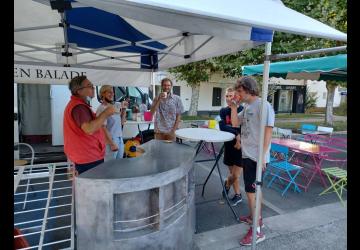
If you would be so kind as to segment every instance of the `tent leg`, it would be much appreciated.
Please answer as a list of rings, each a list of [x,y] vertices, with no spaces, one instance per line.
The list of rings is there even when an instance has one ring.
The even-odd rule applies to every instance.
[[[259,151],[257,164],[256,179],[256,197],[255,214],[252,215],[253,220],[253,224],[252,229],[253,227],[252,238],[252,250],[256,250],[256,235],[260,210],[261,201],[260,201],[262,174],[262,164],[264,160],[263,150],[265,130],[265,122],[266,114],[265,110],[266,106],[265,105],[267,100],[268,88],[269,72],[270,64],[271,46],[271,42],[267,42],[265,45],[265,56],[263,78],[263,82],[261,100],[261,111],[260,132]]]

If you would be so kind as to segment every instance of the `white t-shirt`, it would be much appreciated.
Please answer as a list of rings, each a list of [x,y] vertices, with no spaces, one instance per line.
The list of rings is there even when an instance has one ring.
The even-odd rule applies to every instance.
[[[122,137],[121,117],[121,114],[117,113],[115,113],[107,118],[104,122],[104,124],[110,133],[113,138],[116,137]],[[102,104],[97,108],[96,112],[96,116],[98,116],[106,109],[107,105]]]
[[[261,98],[255,98],[257,99],[250,104],[245,104],[243,109],[238,115],[241,125],[241,140],[242,158],[249,158],[257,163],[259,149],[260,133],[260,125],[261,115],[260,117],[261,109]],[[269,126],[274,127],[275,118],[275,114],[273,108],[267,100],[265,104],[266,106],[266,115],[265,126]],[[267,163],[270,161],[270,145],[265,155],[265,159]]]

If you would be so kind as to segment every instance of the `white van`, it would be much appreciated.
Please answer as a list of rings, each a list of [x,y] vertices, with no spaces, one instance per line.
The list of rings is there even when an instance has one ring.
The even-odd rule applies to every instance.
[[[71,95],[67,85],[23,84],[18,84],[14,83],[14,113],[17,118],[14,122],[19,126],[19,129],[14,128],[14,141],[19,141],[18,137],[20,136],[20,140],[32,143],[51,141],[53,146],[59,146],[63,145],[63,113]],[[149,89],[140,87],[130,87],[116,86],[114,89],[114,97],[115,101],[123,101],[126,97],[130,99],[130,109],[135,104],[139,105],[144,101],[150,110],[152,101],[149,95]],[[123,132],[123,138],[128,139],[137,136],[139,132],[137,124],[125,124]],[[101,86],[96,86],[96,94],[91,103],[94,112],[100,104],[99,90]],[[148,130],[148,125],[144,124],[139,126],[141,130]],[[150,128],[153,129],[153,124]]]

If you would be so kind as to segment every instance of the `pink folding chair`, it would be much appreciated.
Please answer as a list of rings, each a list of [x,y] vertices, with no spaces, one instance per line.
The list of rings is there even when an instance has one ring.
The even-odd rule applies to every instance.
[[[329,143],[329,142],[331,138],[327,136],[314,134],[307,134],[304,136],[304,140],[307,142],[309,142],[315,144],[325,144]]]
[[[327,145],[327,146],[331,147],[340,148],[341,150],[345,150],[346,152],[347,148],[347,140],[346,138],[332,137],[331,137]]]
[[[327,146],[319,146],[320,148],[320,153],[315,156],[314,154],[312,157],[314,166],[310,168],[303,168],[301,175],[306,178],[306,183],[305,190],[306,192],[308,188],[315,177],[319,177],[320,180],[324,187],[326,187],[326,181],[323,174],[322,169],[323,168],[329,167],[333,167],[335,163],[335,165],[343,169],[345,168],[345,164],[347,161],[347,159],[338,155],[343,152],[339,151],[335,152],[334,150]],[[329,166],[329,163],[333,163],[333,164]]]
[[[216,150],[215,153],[211,146],[211,143],[207,142],[205,142],[201,148],[200,150],[202,150],[207,153],[211,155],[215,154],[214,153],[216,154]],[[197,127],[204,128],[208,128],[208,124],[206,122],[202,125],[201,125]]]

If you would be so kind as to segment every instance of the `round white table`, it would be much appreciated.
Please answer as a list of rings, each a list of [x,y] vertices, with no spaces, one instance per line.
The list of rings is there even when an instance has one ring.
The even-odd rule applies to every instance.
[[[185,129],[180,129],[175,131],[176,136],[181,139],[185,140],[194,141],[219,142],[224,142],[233,140],[235,137],[234,135],[228,132],[220,131],[215,129],[201,128],[183,128]]]
[[[185,140],[199,142],[197,146],[195,157],[197,156],[200,151],[204,146],[207,142],[211,144],[214,157],[213,159],[198,160],[194,162],[216,161],[215,162],[211,170],[204,183],[203,182],[202,196],[204,196],[204,191],[206,184],[216,166],[218,171],[220,179],[221,184],[225,193],[226,193],[225,186],[219,166],[218,162],[223,154],[224,150],[224,143],[221,147],[220,151],[216,155],[214,144],[212,143],[219,142],[225,142],[233,140],[235,137],[235,135],[231,133],[217,130],[218,129],[198,128],[186,128],[180,129],[175,131],[176,137],[182,140]],[[237,221],[240,220],[230,203],[228,196],[226,194],[226,200],[228,205],[232,211]]]

